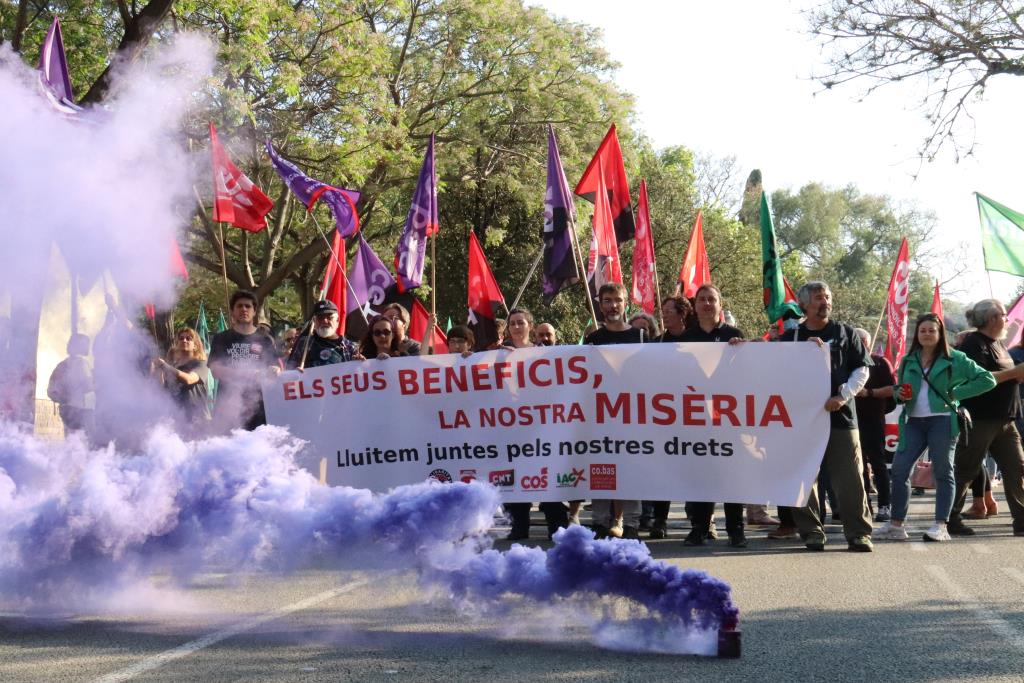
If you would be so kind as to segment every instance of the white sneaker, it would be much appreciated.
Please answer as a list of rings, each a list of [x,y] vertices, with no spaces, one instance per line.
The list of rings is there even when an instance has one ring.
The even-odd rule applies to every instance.
[[[951,537],[945,525],[937,523],[923,533],[923,540],[930,542],[941,542],[950,541]]]
[[[905,541],[909,538],[905,526],[896,526],[887,522],[884,526],[874,529],[871,539],[880,540]]]
[[[615,538],[622,538],[624,533],[622,521],[621,519],[616,519],[611,527],[609,528],[608,533],[609,536]]]

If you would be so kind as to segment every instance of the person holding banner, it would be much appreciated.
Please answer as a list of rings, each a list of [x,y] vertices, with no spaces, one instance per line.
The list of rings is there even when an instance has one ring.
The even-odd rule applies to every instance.
[[[642,330],[630,326],[625,319],[625,309],[628,293],[624,285],[618,282],[604,283],[598,291],[598,297],[605,324],[587,336],[583,342],[588,345],[602,345],[632,343],[643,343],[645,335]],[[592,514],[594,529],[598,537],[610,536],[631,539],[639,539],[639,523],[641,512],[641,500],[611,500],[593,500]]]
[[[401,349],[397,329],[398,324],[393,319],[382,315],[371,318],[368,329],[360,345],[359,354],[367,359],[384,359],[395,356],[404,356],[405,354]]]
[[[695,295],[697,324],[687,329],[682,335],[682,342],[698,343],[705,342],[737,344],[743,340],[743,333],[737,328],[723,322],[722,297],[718,287],[710,283],[704,283],[698,289]],[[691,502],[689,504],[691,519],[691,531],[684,541],[684,545],[691,546],[703,545],[705,539],[711,537],[712,518],[715,507],[715,502]],[[731,547],[746,548],[747,542],[744,533],[744,508],[742,503],[725,502],[724,506],[726,519],[726,527]]]
[[[392,302],[383,307],[381,314],[391,320],[394,324],[399,347],[403,353],[402,355],[414,356],[420,353],[420,343],[406,337],[410,322],[410,315],[407,309],[402,305],[396,302]],[[428,330],[434,329],[428,326]]]
[[[798,302],[806,317],[794,331],[785,333],[782,340],[799,341],[813,340],[829,349],[831,373],[831,396],[825,401],[824,409],[831,413],[831,429],[823,460],[829,471],[832,484],[842,512],[842,523],[849,550],[856,552],[872,552],[871,538],[872,525],[863,478],[863,469],[853,397],[866,385],[872,360],[852,327],[831,319],[832,294],[827,284],[820,281],[812,281],[803,285],[797,293]],[[813,551],[823,551],[826,541],[821,515],[818,485],[815,481],[806,507],[794,509],[794,519],[807,548]]]
[[[998,385],[991,391],[964,401],[964,406],[972,415],[973,425],[968,439],[959,441],[955,455],[954,470],[956,494],[947,528],[950,535],[974,535],[974,530],[963,523],[961,513],[970,484],[980,472],[986,453],[991,454],[998,464],[1003,476],[1004,493],[1013,519],[1013,535],[1024,537],[1024,453],[1014,419],[1021,414],[1021,403],[1016,383],[1024,377],[1024,365],[1015,365],[1001,338],[1005,331],[1007,320],[1006,308],[996,299],[986,299],[976,303],[968,314],[968,322],[978,328],[963,340],[960,350],[984,369],[990,371]]]
[[[534,319],[529,310],[522,308],[516,308],[509,311],[508,320],[509,340],[503,348],[511,350],[534,347],[533,332]],[[531,502],[514,502],[503,504],[511,519],[511,529],[506,540],[522,540],[529,537]],[[558,529],[569,526],[569,515],[567,506],[560,502],[542,502],[539,506],[545,517],[549,539]]]
[[[936,482],[935,524],[923,533],[923,541],[950,541],[946,523],[953,505],[954,486],[953,463],[959,432],[957,409],[960,400],[983,394],[997,385],[993,376],[960,351],[951,349],[946,339],[944,323],[936,313],[926,313],[918,317],[909,353],[902,359],[898,372],[899,390],[895,398],[905,405],[899,419],[900,437],[892,471],[892,501],[891,522],[874,531],[874,538],[892,540],[907,540],[908,536],[904,523],[908,510],[910,490],[910,473],[926,447],[929,451]]]

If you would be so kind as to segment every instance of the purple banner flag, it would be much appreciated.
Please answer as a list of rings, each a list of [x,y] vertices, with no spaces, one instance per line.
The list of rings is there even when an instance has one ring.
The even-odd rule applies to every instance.
[[[275,170],[295,196],[311,211],[318,200],[326,203],[335,221],[335,225],[342,237],[349,237],[359,231],[359,219],[356,209],[356,204],[360,198],[360,193],[351,189],[333,187],[306,175],[293,163],[277,154],[269,140],[266,141],[266,148]]]
[[[39,63],[40,81],[43,93],[51,103],[53,107],[63,114],[73,115],[77,114],[82,110],[74,102],[73,94],[62,36],[59,19],[55,16],[41,49]]]
[[[425,156],[405,227],[396,249],[394,264],[398,280],[399,290],[403,292],[420,286],[424,269],[427,239],[432,235],[436,234],[439,228],[437,189],[437,181],[434,154],[434,135],[432,134]]]
[[[572,233],[575,229],[574,219],[575,213],[572,196],[562,165],[553,126],[548,125],[548,149],[547,186],[544,203],[543,252],[543,299],[548,305],[561,290],[579,280],[579,273],[573,250]]]
[[[353,339],[361,339],[367,328],[366,321],[371,319],[380,312],[380,308],[389,294],[393,292],[396,282],[387,268],[360,233],[358,249],[354,258],[349,276],[351,295],[347,297],[346,325],[346,336]]]

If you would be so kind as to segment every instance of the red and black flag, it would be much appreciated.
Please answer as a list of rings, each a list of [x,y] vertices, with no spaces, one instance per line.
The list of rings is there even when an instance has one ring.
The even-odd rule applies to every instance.
[[[477,350],[484,350],[497,340],[496,311],[505,308],[504,298],[475,233],[471,229],[469,239],[468,298],[468,313],[469,327],[473,330]]]
[[[617,242],[621,243],[634,238],[635,226],[631,203],[629,186],[614,123],[606,135],[573,192],[594,204],[598,186],[599,178],[603,176],[603,182],[606,188],[609,206],[614,223]]]

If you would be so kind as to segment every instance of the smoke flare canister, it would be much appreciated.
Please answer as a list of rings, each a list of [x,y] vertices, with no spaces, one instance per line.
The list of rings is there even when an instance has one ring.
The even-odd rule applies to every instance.
[[[718,641],[717,658],[739,658],[741,655],[741,632],[737,629],[720,629],[718,632]]]

